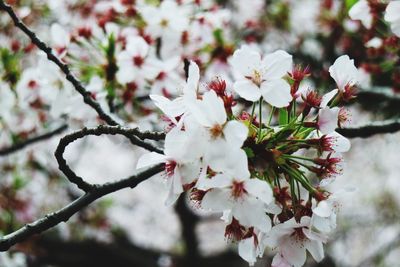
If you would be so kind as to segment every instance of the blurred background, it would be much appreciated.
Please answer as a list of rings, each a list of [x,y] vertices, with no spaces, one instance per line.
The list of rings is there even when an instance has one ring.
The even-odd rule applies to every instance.
[[[349,54],[362,74],[362,81],[358,86],[358,98],[347,107],[351,116],[350,127],[397,122],[400,114],[400,68],[399,61],[400,41],[384,18],[387,1],[369,0],[361,15],[349,16],[349,11],[359,1],[311,0],[219,0],[173,0],[175,8],[162,10],[159,0],[36,0],[8,0],[25,23],[52,47],[59,58],[68,63],[102,107],[128,126],[162,130],[164,126],[158,112],[148,98],[149,93],[161,93],[167,96],[176,95],[178,86],[184,82],[184,59],[195,60],[200,65],[205,83],[218,75],[229,81],[228,58],[243,43],[267,53],[281,48],[292,54],[296,63],[310,67],[311,75],[302,86],[324,92],[335,88],[327,70],[339,55]],[[99,200],[60,225],[40,235],[35,236],[0,255],[0,267],[54,267],[210,266],[248,266],[237,254],[236,244],[224,239],[224,225],[218,215],[207,213],[189,203],[187,195],[182,195],[174,207],[167,207],[163,204],[167,194],[162,178],[156,176],[131,189],[124,189]],[[82,193],[60,173],[53,154],[60,138],[67,133],[85,126],[93,126],[99,123],[96,113],[84,105],[81,98],[56,67],[45,58],[13,24],[5,12],[0,12],[0,233],[4,235],[16,230],[25,224],[63,207]],[[355,188],[354,192],[343,197],[336,231],[326,247],[324,262],[316,263],[310,258],[307,266],[345,267],[400,266],[400,173],[400,132],[376,135],[366,138],[352,138],[352,148],[345,156],[346,165],[343,173],[332,186]],[[85,137],[68,147],[65,156],[74,171],[91,183],[102,183],[133,175],[137,161],[144,151],[129,144],[123,137]],[[147,77],[151,70],[137,70],[141,74],[127,80],[117,73],[124,65],[118,59],[128,36],[140,36],[150,45],[142,58],[157,66],[155,75]],[[162,15],[181,27],[157,29],[147,14]],[[19,148],[18,144],[47,133],[55,133],[42,140]],[[266,250],[265,256],[255,266],[269,266],[273,254]],[[172,21],[175,17],[186,17],[183,21]]]

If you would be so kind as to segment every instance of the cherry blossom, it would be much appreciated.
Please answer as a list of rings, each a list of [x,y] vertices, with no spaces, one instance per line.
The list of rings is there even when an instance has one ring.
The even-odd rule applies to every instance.
[[[235,81],[234,85],[234,89],[240,96],[249,101],[255,102],[262,97],[268,103],[276,107],[283,107],[288,105],[292,98],[290,92],[290,86],[283,78],[292,68],[292,57],[287,52],[280,50],[270,54],[265,55],[263,59],[261,59],[261,55],[247,46],[241,46],[243,47],[235,52],[230,62],[233,68],[238,74],[238,80]]]

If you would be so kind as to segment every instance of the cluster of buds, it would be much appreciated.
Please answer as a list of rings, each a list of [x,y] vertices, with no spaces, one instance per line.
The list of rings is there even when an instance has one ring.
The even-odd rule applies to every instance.
[[[151,99],[169,121],[163,155],[153,152],[142,156],[137,164],[139,168],[161,162],[165,163],[164,177],[169,187],[169,192],[166,204],[172,205],[182,192],[188,192],[196,207],[223,214],[222,218],[226,224],[225,237],[238,243],[239,255],[252,265],[267,247],[276,252],[272,266],[301,266],[306,262],[306,250],[318,261],[323,259],[323,244],[327,241],[329,233],[335,228],[338,203],[337,193],[328,192],[326,188],[342,170],[340,153],[350,150],[350,141],[335,131],[341,125],[339,121],[341,110],[338,106],[349,100],[345,93],[357,83],[357,70],[349,56],[341,56],[328,70],[338,87],[322,96],[311,90],[301,93],[298,86],[310,73],[309,69],[293,68],[292,56],[282,50],[263,56],[245,45],[235,52],[229,60],[232,70],[233,90],[229,92],[228,83],[219,78],[203,87],[199,86],[200,72],[196,63],[190,62],[187,81],[180,96],[172,100],[161,95],[151,95]],[[247,111],[238,107],[241,100],[232,96],[237,96],[253,103],[251,109]],[[267,110],[270,114],[266,119],[262,116]]]

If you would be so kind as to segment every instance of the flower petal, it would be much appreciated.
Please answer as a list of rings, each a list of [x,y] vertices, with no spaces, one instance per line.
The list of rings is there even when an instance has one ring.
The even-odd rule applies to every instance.
[[[274,80],[268,80],[262,83],[261,86],[261,93],[264,98],[265,101],[271,105],[279,108],[288,106],[291,100],[292,100],[292,96],[290,90],[290,86],[285,80],[281,79],[276,79]]]
[[[279,79],[286,75],[292,70],[292,66],[293,64],[292,60],[292,56],[285,51],[281,50],[279,50],[265,56],[262,62],[263,65],[265,69],[265,78],[269,80],[272,79]]]
[[[261,96],[261,92],[259,87],[255,84],[249,80],[245,79],[245,80],[236,81],[233,86],[233,88],[237,94],[241,97],[249,101],[254,102],[259,100]]]

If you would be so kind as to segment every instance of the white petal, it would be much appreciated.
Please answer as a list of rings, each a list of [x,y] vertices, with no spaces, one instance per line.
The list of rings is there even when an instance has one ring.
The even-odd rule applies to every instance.
[[[326,217],[330,216],[332,212],[332,208],[328,203],[327,201],[320,201],[317,206],[317,207],[313,209],[313,213],[321,217]]]
[[[307,242],[305,245],[306,248],[310,253],[315,260],[315,261],[319,262],[323,260],[324,256],[324,251],[323,246],[321,242],[315,241],[312,240],[312,241]]]
[[[170,178],[169,185],[169,190],[167,198],[165,202],[166,207],[167,206],[170,206],[176,202],[183,190],[182,184],[180,180],[180,174],[175,172],[175,173],[173,177],[168,177],[169,180]]]
[[[279,253],[275,255],[271,264],[271,267],[292,267],[281,255],[280,253]]]
[[[166,156],[155,152],[151,152],[141,156],[138,161],[137,166],[138,169],[151,166],[155,164],[156,164],[167,161],[166,160]]]
[[[276,51],[276,52],[269,54],[265,56],[262,62],[264,69],[265,67],[265,72],[264,72],[266,80],[275,79],[279,79],[286,75],[292,70],[292,56],[285,51],[281,50]]]
[[[137,74],[137,70],[135,68],[125,65],[124,66],[120,66],[120,67],[116,74],[116,78],[119,83],[124,84],[131,82],[135,80]]]
[[[201,202],[201,206],[203,209],[212,211],[221,212],[225,210],[228,210],[232,208],[232,203],[230,200],[230,192],[229,190],[221,189],[212,189],[206,193],[203,198]]]
[[[318,126],[320,131],[324,134],[330,134],[334,132],[338,125],[338,117],[340,109],[337,107],[332,108],[326,107],[319,111],[318,122]]]
[[[336,132],[334,132],[328,135],[331,136],[335,138],[335,142],[333,143],[333,147],[334,151],[342,153],[345,152],[349,151],[351,147],[351,143],[350,140],[340,134]]]
[[[243,144],[243,143],[247,138],[248,132],[248,128],[242,123],[238,121],[232,120],[234,121],[230,121],[224,126],[223,133],[225,138],[231,147],[232,146],[240,148]]]
[[[197,90],[200,78],[200,71],[198,65],[193,61],[191,61],[189,66],[187,83],[189,87],[195,90]]]
[[[333,97],[335,97],[339,90],[337,89],[335,89],[326,94],[322,96],[322,100],[320,106],[322,108],[326,107]]]
[[[292,96],[290,90],[290,86],[285,80],[281,79],[277,79],[275,80],[268,80],[262,83],[261,86],[261,93],[264,98],[265,101],[271,105],[279,108],[288,106],[291,100],[292,100]]]
[[[281,252],[283,257],[291,264],[296,267],[298,267],[303,266],[306,260],[306,250],[302,245],[300,242],[295,242],[289,238],[286,239],[288,239],[283,245],[282,243]]]
[[[365,0],[361,0],[352,6],[352,7],[349,11],[349,16],[354,20],[361,20],[361,21],[364,26],[365,27],[369,29],[371,28],[372,24],[373,17],[372,17],[370,8],[368,2]]]
[[[267,182],[266,181],[262,181],[256,178],[255,179],[251,179],[246,181],[245,184],[245,188],[247,192],[263,201],[264,203],[268,204],[272,202],[273,198],[273,194],[271,188]]]
[[[348,84],[354,84],[359,82],[359,72],[357,68],[356,68],[354,64],[354,60],[351,60],[348,55],[343,55],[336,59],[334,63],[329,69],[330,76],[333,78],[338,86],[339,90],[344,90],[344,87]]]
[[[232,210],[232,213],[235,218],[237,218],[240,223],[245,226],[254,226],[259,230],[263,232],[268,232],[271,228],[271,222],[270,218],[266,215],[263,203],[256,199],[248,196],[242,199],[237,200]]]
[[[70,39],[69,33],[59,24],[57,23],[53,23],[50,30],[51,32],[51,36],[53,45],[57,47],[65,47],[69,45]]]
[[[254,265],[254,264],[256,261],[256,257],[257,257],[256,253],[256,249],[253,236],[249,238],[247,238],[240,241],[238,245],[238,250],[240,257],[241,257],[248,262],[250,266]]]
[[[213,177],[209,178],[207,177],[200,179],[202,180],[197,183],[197,188],[201,190],[206,190],[214,188],[222,188],[230,186],[232,183],[233,178],[229,176],[224,174],[218,174]]]
[[[261,65],[261,57],[259,53],[258,52],[253,50],[247,46],[242,46],[240,49],[235,51],[230,61],[230,63],[234,70],[235,70],[239,73],[244,76],[251,76],[254,72],[254,71],[259,69]]]
[[[261,96],[261,92],[259,87],[249,80],[245,79],[247,80],[241,80],[234,83],[233,88],[237,94],[241,97],[249,101],[254,102],[259,100]]]
[[[216,125],[221,125],[225,123],[227,118],[226,112],[224,106],[223,100],[216,95],[215,91],[209,91],[204,94],[202,100],[198,100],[194,102],[188,108],[191,113],[196,119],[200,124],[206,127],[212,127]]]
[[[150,98],[159,109],[176,123],[175,117],[177,117],[181,115],[185,112],[185,108],[182,104],[177,101],[176,100],[172,101],[167,98],[163,96],[157,95],[150,95]]]

